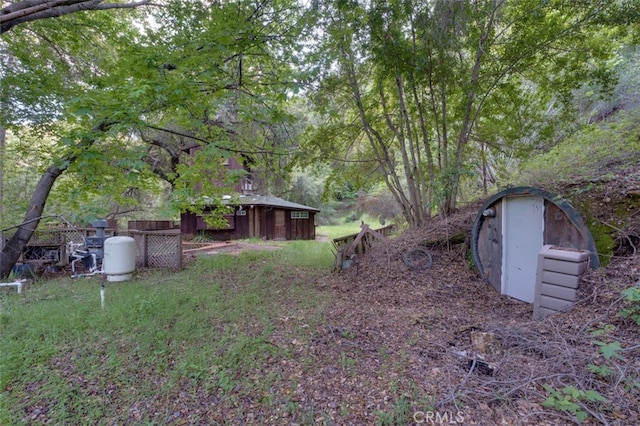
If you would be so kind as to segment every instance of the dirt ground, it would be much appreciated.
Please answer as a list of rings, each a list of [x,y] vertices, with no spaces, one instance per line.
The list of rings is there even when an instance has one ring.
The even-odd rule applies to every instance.
[[[343,425],[394,424],[562,425],[579,423],[576,417],[585,416],[584,424],[640,425],[640,329],[636,323],[617,314],[629,304],[620,293],[640,281],[640,263],[635,251],[626,247],[614,256],[608,266],[585,273],[579,288],[579,299],[572,310],[534,322],[532,305],[501,295],[480,279],[469,252],[469,234],[479,205],[472,205],[449,217],[433,219],[427,227],[376,245],[349,268],[322,277],[309,284],[330,295],[331,304],[322,311],[322,324],[310,331],[309,342],[289,341],[296,328],[305,327],[308,313],[302,312],[281,319],[273,344],[294,347],[297,355],[293,360],[274,359],[263,367],[259,374],[274,374],[283,378],[282,383],[295,384],[290,389],[272,389],[272,395],[286,395],[286,401],[275,399],[272,411],[254,413],[259,424],[336,424]],[[422,269],[410,269],[403,260],[407,252],[418,247],[427,247],[432,256],[432,266]],[[472,334],[487,332],[496,340],[491,353],[481,354],[472,343]],[[209,252],[237,252],[248,249],[265,249],[264,245],[234,243],[212,248]],[[635,244],[640,225],[636,219],[619,229],[622,240]],[[542,405],[551,396],[555,396],[555,408]],[[614,181],[606,194],[620,190]]]
[[[335,424],[374,424],[382,418],[380,413],[394,414],[394,424],[430,423],[495,425],[500,424],[574,424],[576,414],[588,417],[586,424],[640,425],[640,339],[637,324],[616,315],[624,305],[621,290],[638,284],[640,269],[637,256],[614,258],[609,266],[586,274],[579,289],[579,300],[571,312],[553,315],[541,321],[532,320],[532,305],[499,294],[481,280],[470,259],[467,242],[432,245],[433,265],[425,270],[410,270],[403,261],[404,253],[425,243],[427,236],[436,241],[470,228],[478,206],[471,206],[452,217],[433,221],[428,227],[376,246],[353,267],[321,278],[314,285],[331,293],[333,302],[326,310],[324,326],[316,331],[311,345],[299,347],[300,359],[311,359],[320,367],[311,373],[295,362],[279,368],[280,373],[299,384],[292,395],[297,404],[325,411]],[[498,342],[496,352],[483,356],[472,347],[471,335],[476,332],[490,332]],[[564,412],[541,406],[554,389],[577,389],[574,395],[559,394],[567,404],[575,403]],[[617,342],[621,349],[610,360],[603,357],[594,341]],[[605,365],[613,371],[605,377],[595,374],[589,369]],[[595,391],[607,401],[589,401],[594,394],[586,391]]]
[[[225,241],[223,242],[192,244],[185,244],[185,249],[183,249],[184,256],[189,260],[191,260],[198,254],[205,254],[214,255],[219,253],[234,254],[238,254],[248,250],[268,250],[270,251],[279,249],[281,246],[277,242],[269,243],[254,243],[238,241]]]

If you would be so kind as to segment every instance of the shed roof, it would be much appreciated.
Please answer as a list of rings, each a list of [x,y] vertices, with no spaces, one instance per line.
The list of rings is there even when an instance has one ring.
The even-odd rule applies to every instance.
[[[304,210],[317,212],[321,211],[316,208],[288,201],[275,196],[263,195],[239,195],[241,196],[223,200],[224,204],[235,205],[240,205],[244,206],[251,205],[257,205],[278,207],[296,210]]]

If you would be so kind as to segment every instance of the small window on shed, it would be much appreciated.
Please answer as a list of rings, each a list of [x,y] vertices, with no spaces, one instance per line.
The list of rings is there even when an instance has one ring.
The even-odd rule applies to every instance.
[[[291,218],[294,219],[308,219],[309,217],[309,212],[307,211],[292,211],[291,214]]]
[[[236,212],[236,216],[246,216],[247,212],[247,210],[237,210]]]

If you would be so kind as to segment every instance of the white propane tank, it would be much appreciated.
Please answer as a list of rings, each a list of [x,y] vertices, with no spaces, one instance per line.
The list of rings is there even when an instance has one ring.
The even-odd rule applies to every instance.
[[[103,271],[107,276],[107,281],[125,281],[131,279],[132,273],[135,269],[135,239],[125,236],[115,236],[106,239],[104,242],[104,248]]]

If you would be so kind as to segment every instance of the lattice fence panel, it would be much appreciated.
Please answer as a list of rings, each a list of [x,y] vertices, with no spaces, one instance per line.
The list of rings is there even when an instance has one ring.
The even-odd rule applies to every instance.
[[[65,240],[63,235],[59,232],[55,230],[35,230],[26,246],[42,246],[49,245],[47,246],[61,245],[65,244]]]
[[[67,241],[82,242],[85,237],[95,236],[97,232],[96,228],[61,228],[56,231],[60,233],[65,236],[65,240]],[[106,237],[113,236],[117,235],[116,229],[111,228],[107,228],[103,231]]]
[[[161,268],[165,269],[178,270],[182,268],[182,239],[180,234],[175,232],[169,233],[147,232],[134,232],[130,232],[136,242],[136,264],[138,267]]]

